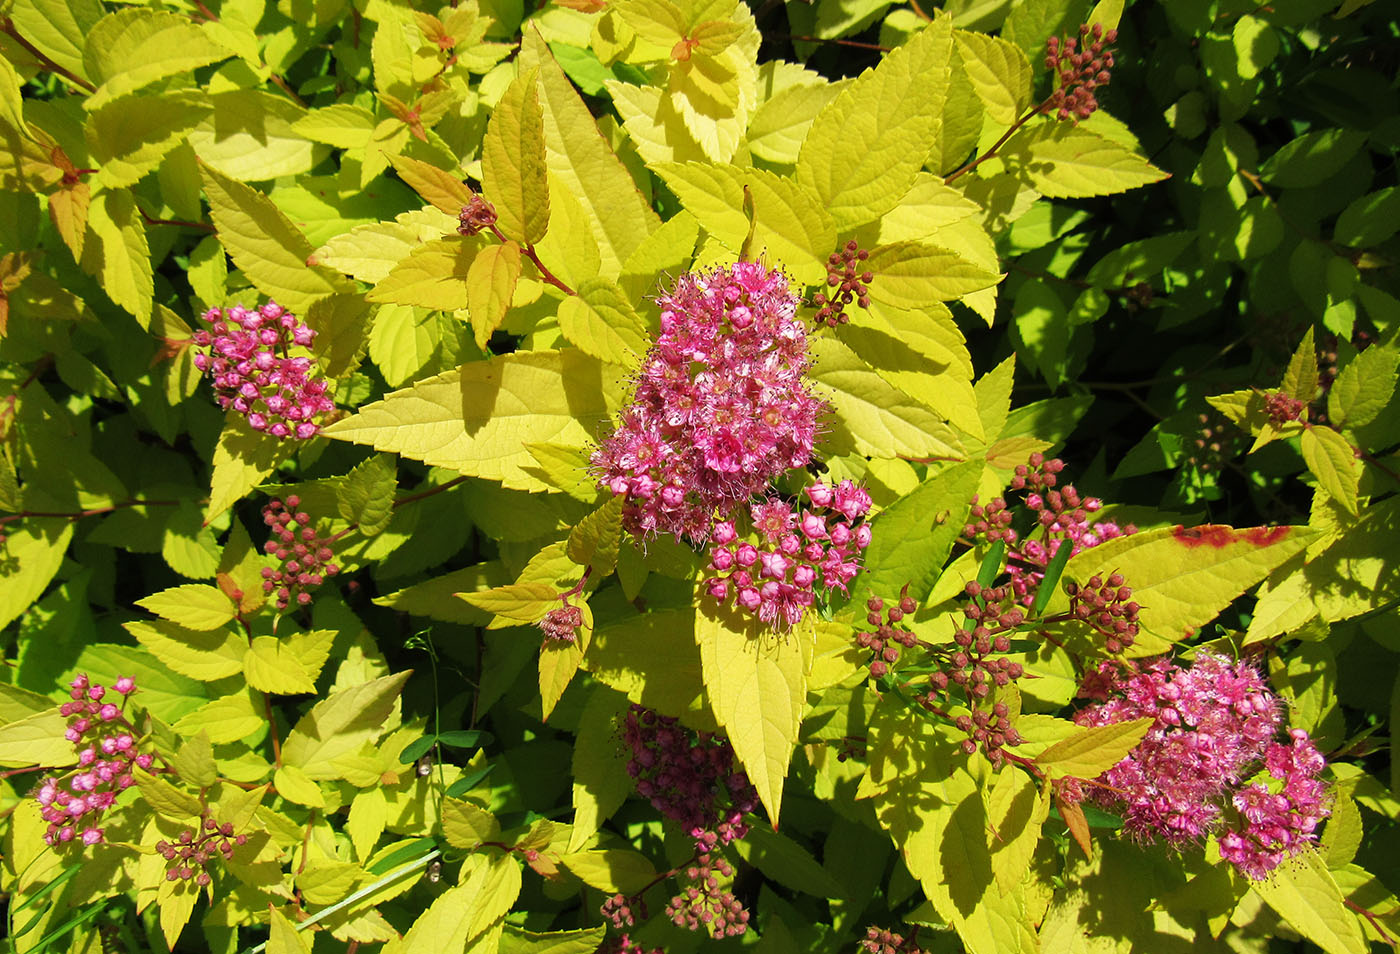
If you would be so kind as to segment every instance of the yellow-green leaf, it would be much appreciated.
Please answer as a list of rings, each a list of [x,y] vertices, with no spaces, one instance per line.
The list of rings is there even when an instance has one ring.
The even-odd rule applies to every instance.
[[[630,894],[641,890],[653,882],[657,874],[656,869],[648,858],[638,852],[625,849],[605,849],[581,851],[560,855],[559,862],[563,868],[593,888],[611,894],[619,893]]]
[[[308,172],[330,151],[323,145],[310,141],[297,132],[295,125],[307,115],[305,108],[266,91],[251,89],[236,89],[212,94],[209,99],[215,111],[189,134],[189,142],[205,165],[237,181],[260,181]]]
[[[1303,338],[1291,357],[1280,385],[1280,389],[1289,396],[1308,404],[1315,398],[1319,386],[1317,357],[1313,327],[1309,326]]]
[[[1365,939],[1356,915],[1346,908],[1343,896],[1325,862],[1315,849],[1308,847],[1292,859],[1283,863],[1264,880],[1252,883],[1253,890],[1279,915],[1302,936],[1316,944],[1329,954],[1364,954],[1371,949]]]
[[[1371,347],[1359,353],[1342,370],[1328,393],[1327,414],[1333,425],[1349,429],[1361,427],[1373,421],[1389,402],[1395,390],[1397,365],[1400,361],[1394,349],[1389,347]]]
[[[560,303],[558,317],[560,328],[566,339],[586,353],[606,362],[625,367],[634,367],[651,345],[644,320],[637,313],[621,288],[609,279],[589,278],[578,287],[577,294]]]
[[[1003,770],[998,775],[989,795],[989,844],[992,868],[998,887],[1004,892],[1014,891],[1028,871],[1049,807],[1049,799],[1040,796],[1031,777],[1023,771]]]
[[[203,178],[218,236],[225,249],[256,288],[293,312],[302,313],[316,299],[344,289],[344,285],[321,269],[308,266],[307,261],[313,250],[305,237],[265,194],[232,179],[208,166],[202,166]]]
[[[712,598],[701,596],[703,604],[695,615],[695,639],[699,646],[704,684],[716,722],[725,729],[736,754],[775,826],[779,821],[784,782],[803,713],[805,698],[805,675],[812,649],[811,616],[791,632],[776,634],[753,618],[728,607],[716,607]]]
[[[230,412],[214,452],[210,499],[205,512],[205,523],[211,521],[245,496],[272,474],[278,464],[292,452],[291,442],[273,439],[251,429],[243,416]]]
[[[335,764],[335,759],[358,750],[363,743],[377,738],[383,725],[393,710],[403,686],[411,675],[412,671],[404,671],[334,692],[316,704],[301,718],[285,740],[282,750],[284,764],[298,765],[314,780],[331,780],[341,777],[342,771]]]
[[[869,295],[873,300],[904,310],[916,310],[926,307],[931,303],[956,299],[998,283],[1003,276],[978,265],[954,251],[918,242],[899,242],[874,249],[863,266],[875,274],[869,286]]]
[[[1073,198],[1113,194],[1159,181],[1167,177],[1167,173],[1150,164],[1146,158],[1124,145],[1072,124],[1047,120],[1024,128],[1004,144],[1000,154],[1008,168],[1043,195],[1052,198]]]
[[[243,660],[243,672],[250,686],[263,692],[277,694],[315,693],[315,682],[290,649],[274,636],[258,636],[251,641]]]
[[[427,242],[414,249],[393,268],[365,297],[372,302],[387,302],[415,306],[441,311],[459,311],[469,306],[469,283],[472,264],[486,243],[484,239],[451,235]]]
[[[531,246],[544,237],[549,225],[549,202],[543,113],[539,101],[536,69],[521,73],[505,91],[492,113],[482,146],[482,184],[485,195],[495,206],[501,231],[509,237]]]
[[[194,69],[233,56],[231,51],[214,42],[187,16],[174,12],[132,7],[112,13],[93,26],[87,35],[83,63],[88,76],[100,86],[83,104],[90,110],[166,77],[191,73]]]
[[[143,770],[138,770],[133,773],[136,784],[140,788],[143,800],[159,814],[173,819],[182,820],[199,817],[203,812],[203,807],[198,798],[183,791],[165,779]]]
[[[572,350],[561,352],[521,352],[469,364],[390,395],[324,430],[326,436],[371,446],[465,474],[501,481],[510,489],[539,490],[546,486],[527,472],[535,462],[525,444],[544,441],[584,447],[596,439],[597,429],[620,397],[620,370]]]
[[[365,149],[369,146],[376,123],[374,115],[370,110],[347,103],[340,103],[311,111],[291,124],[293,131],[308,139],[343,149]]]
[[[165,665],[179,674],[204,681],[212,681],[230,676],[242,671],[246,640],[230,629],[202,632],[163,620],[127,622],[123,627]]]
[[[157,168],[166,154],[184,141],[189,131],[211,112],[213,106],[203,94],[190,91],[179,91],[156,95],[115,99],[90,113],[85,128],[87,144],[97,169],[94,179],[97,184],[109,188],[129,186]]]
[[[566,547],[569,558],[579,565],[592,568],[599,578],[608,576],[616,566],[621,534],[621,516],[623,497],[614,496],[600,507],[582,519],[569,534]]]
[[[541,648],[538,666],[538,681],[541,699],[542,718],[546,721],[580,667],[589,646],[594,628],[592,608],[583,597],[573,597],[570,603],[580,611],[580,622],[573,641],[565,642],[547,639]]]
[[[144,326],[149,323],[154,289],[153,272],[146,232],[132,193],[124,190],[100,191],[93,196],[87,211],[88,233],[83,244],[82,265],[85,271],[100,279],[104,290],[114,303],[129,312]]]
[[[323,265],[352,276],[357,280],[373,284],[383,281],[397,264],[422,245],[453,233],[457,226],[457,219],[429,205],[423,209],[399,214],[393,221],[362,225],[334,238],[316,250],[308,259],[309,265]]]
[[[269,905],[270,931],[265,954],[311,954],[311,948],[304,937],[277,907]]]
[[[237,608],[225,593],[217,587],[201,584],[189,584],[164,590],[137,601],[136,605],[188,629],[203,631],[215,630],[234,619],[237,614]]]
[[[1300,436],[1301,453],[1308,468],[1323,489],[1352,515],[1358,515],[1358,495],[1361,472],[1355,449],[1341,434],[1329,427],[1322,425],[1309,425]]]
[[[1032,69],[1025,53],[1016,45],[1004,39],[981,33],[957,30],[955,34],[959,60],[988,117],[999,126],[1008,127],[1026,111],[1030,104],[1032,93]]]
[[[1069,777],[1093,779],[1118,763],[1136,747],[1153,725],[1153,718],[1142,718],[1105,725],[1086,728],[1063,740],[1052,745],[1039,754],[1035,760],[1052,777]]]
[[[471,262],[467,274],[467,307],[477,346],[484,350],[491,336],[504,320],[511,303],[521,271],[521,249],[513,240],[502,244],[490,245],[480,250]]]
[[[0,726],[0,765],[12,767],[43,765],[62,766],[76,761],[75,746],[64,737],[68,720],[55,708]]]
[[[472,803],[453,798],[444,799],[442,810],[443,835],[453,847],[467,851],[474,851],[482,842],[496,840],[501,831],[500,825],[494,815]]]
[[[492,614],[496,617],[488,628],[500,628],[515,623],[534,624],[540,621],[547,612],[559,604],[558,591],[553,585],[541,582],[523,582],[510,584],[480,591],[459,593],[455,595],[469,604]]]
[[[474,195],[473,191],[455,174],[418,159],[406,156],[388,155],[388,159],[400,177],[426,201],[440,211],[456,219],[464,208],[469,204]]]
[[[797,181],[808,188],[829,212],[840,232],[872,221],[896,206],[937,144],[940,123],[951,73],[954,46],[951,16],[941,16],[905,44],[883,57],[879,65],[864,72],[817,115],[802,145],[796,171]]]

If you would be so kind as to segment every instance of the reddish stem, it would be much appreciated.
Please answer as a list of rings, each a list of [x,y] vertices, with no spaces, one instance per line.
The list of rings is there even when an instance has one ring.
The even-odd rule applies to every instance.
[[[1047,99],[1018,118],[996,142],[984,153],[944,178],[945,185],[952,182],[966,173],[971,171],[985,161],[997,155],[1000,148],[1027,122],[1033,117],[1042,113],[1050,103],[1051,97]]]
[[[31,43],[19,34],[11,19],[7,16],[0,24],[0,31],[8,35],[27,52],[32,56],[47,70],[61,76],[74,85],[90,93],[95,92],[97,87],[56,63]]]

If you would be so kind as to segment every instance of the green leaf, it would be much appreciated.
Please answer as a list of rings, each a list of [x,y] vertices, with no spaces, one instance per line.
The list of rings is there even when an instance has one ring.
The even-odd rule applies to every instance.
[[[860,453],[884,458],[901,457],[917,458],[938,457],[961,459],[965,454],[956,435],[937,415],[890,384],[835,338],[822,337],[812,342],[813,369],[810,378],[819,385],[822,396],[828,398],[839,422],[847,429]]]
[[[871,542],[864,555],[865,570],[857,577],[852,594],[852,605],[860,606],[869,595],[888,600],[907,583],[911,596],[921,602],[930,592],[955,541],[961,533],[983,471],[981,462],[969,461],[945,468],[881,511],[873,521]]]
[[[1028,871],[1049,809],[1049,800],[1039,795],[1030,776],[1023,771],[1000,771],[988,797],[989,837],[992,869],[998,887],[1004,892],[1014,891]]]
[[[907,43],[885,56],[877,67],[865,71],[817,115],[803,143],[796,170],[796,180],[814,194],[842,232],[871,221],[894,208],[913,183],[926,158],[939,142],[939,126],[951,73],[954,50],[951,16],[937,19]]]
[[[242,668],[249,685],[265,693],[289,695],[315,692],[314,678],[306,670],[288,646],[273,636],[257,636],[250,642],[243,660]]]
[[[957,29],[954,34],[959,60],[978,98],[982,103],[988,117],[1000,126],[1008,127],[1030,107],[1032,91],[1032,69],[1026,55],[1019,47],[1003,38]]]
[[[1317,354],[1314,339],[1314,330],[1310,325],[1302,340],[1291,357],[1282,379],[1280,387],[1287,395],[1305,403],[1311,403],[1315,397],[1319,386]]]
[[[926,307],[932,302],[953,300],[999,283],[1002,276],[977,265],[955,251],[917,242],[900,242],[878,247],[872,251],[864,266],[875,275],[869,286],[869,295],[872,300],[903,310],[917,310]]]
[[[205,523],[211,521],[244,497],[273,473],[279,463],[292,453],[291,442],[279,441],[251,429],[243,417],[230,412],[214,452],[210,499],[205,514]]]
[[[1354,516],[1358,514],[1358,496],[1361,471],[1354,447],[1340,434],[1328,426],[1310,425],[1302,433],[1300,439],[1301,451],[1307,467],[1324,490]]]
[[[100,279],[103,289],[113,302],[130,313],[144,326],[149,324],[154,289],[153,270],[145,228],[131,191],[98,191],[88,208],[88,235],[84,242],[81,263],[84,270]]]
[[[619,849],[580,851],[561,855],[558,862],[561,866],[591,887],[609,894],[634,894],[653,883],[657,875],[656,869],[647,857],[635,851]]]
[[[1000,155],[1012,171],[1044,196],[1055,198],[1075,198],[1113,194],[1159,181],[1167,177],[1167,173],[1151,165],[1143,156],[1121,144],[1076,125],[1048,120],[1041,123],[1029,124],[1011,138],[1002,148]]]
[[[507,924],[500,943],[500,954],[593,954],[605,940],[606,925],[601,924],[591,928],[568,931],[558,931],[538,934],[522,930]]]
[[[265,194],[232,179],[208,166],[202,166],[203,179],[218,237],[231,257],[257,289],[293,312],[304,314],[307,307],[317,299],[344,289],[343,285],[323,270],[306,264],[313,250],[304,236]]]
[[[521,249],[513,240],[504,244],[490,245],[480,250],[472,260],[467,272],[467,309],[478,348],[484,350],[491,336],[504,320],[510,307],[522,269]]]
[[[304,138],[294,126],[307,115],[304,108],[284,98],[262,90],[238,89],[213,94],[209,98],[215,112],[190,134],[189,141],[204,165],[238,181],[259,181],[309,172],[329,152],[324,146]]]
[[[7,626],[29,607],[44,591],[61,565],[73,532],[74,523],[64,518],[27,518],[16,526],[12,524],[6,526],[5,559],[0,561],[0,627]]]
[[[313,706],[297,723],[282,745],[283,762],[301,767],[313,779],[332,780],[342,777],[342,769],[336,766],[335,760],[358,750],[361,745],[376,738],[396,705],[401,691],[412,672],[404,671],[334,692]]]
[[[524,69],[539,65],[538,84],[551,176],[557,176],[581,205],[601,256],[603,277],[614,277],[635,248],[661,224],[623,165],[599,133],[592,115],[549,51],[538,31],[532,28],[526,31],[519,58]],[[557,210],[551,196],[551,209]],[[555,231],[562,225],[555,221]]]
[[[302,137],[343,149],[355,150],[369,148],[376,123],[374,114],[363,107],[345,103],[341,103],[310,111],[292,124],[293,131]]]
[[[462,473],[499,481],[512,489],[541,490],[546,486],[528,472],[535,461],[524,444],[543,441],[580,446],[589,444],[617,401],[621,384],[619,371],[575,351],[556,352],[520,352],[470,364],[393,393],[325,429],[325,436],[371,446]]]
[[[1154,723],[1154,719],[1149,717],[1087,728],[1047,748],[1034,759],[1052,777],[1068,777],[1092,779],[1116,765],[1138,745]]]
[[[547,185],[544,122],[537,89],[537,71],[531,70],[517,77],[505,91],[492,113],[482,146],[482,184],[485,195],[497,209],[499,228],[507,236],[529,246],[539,242],[548,231],[550,210]]]
[[[203,812],[203,807],[197,798],[183,791],[163,778],[142,770],[135,770],[133,776],[145,802],[160,815],[181,821],[200,817]]]
[[[225,593],[216,587],[202,584],[187,584],[162,591],[137,601],[137,605],[180,626],[197,631],[217,630],[236,617],[238,609]]]
[[[83,62],[86,75],[100,86],[84,105],[90,110],[164,78],[189,73],[198,68],[231,57],[232,52],[212,40],[186,16],[170,11],[158,11],[135,7],[119,10],[96,23],[87,34]]]
[[[336,497],[338,513],[345,520],[357,526],[359,532],[367,536],[374,536],[387,527],[393,514],[394,495],[397,488],[397,470],[394,459],[386,455],[376,455],[358,465],[336,483]]]
[[[1369,248],[1380,244],[1392,236],[1400,226],[1400,188],[1392,186],[1359,197],[1350,202],[1337,219],[1333,233],[1333,242],[1355,248]]]
[[[458,597],[469,604],[492,614],[495,618],[487,628],[500,628],[514,624],[534,624],[539,622],[547,612],[559,603],[559,592],[553,585],[541,582],[524,582],[511,584],[481,591],[458,593]]]
[[[635,367],[651,344],[644,320],[637,313],[622,288],[607,279],[590,278],[580,285],[575,296],[571,296],[560,303],[558,318],[561,331],[568,340],[587,354],[606,362],[625,367]]]
[[[416,247],[393,267],[387,276],[365,296],[369,302],[388,302],[442,311],[455,311],[466,309],[469,304],[470,274],[473,261],[486,245],[485,239],[451,235],[430,241]]]
[[[1357,916],[1346,908],[1342,894],[1321,856],[1313,848],[1309,847],[1273,871],[1267,879],[1251,883],[1252,889],[1279,915],[1302,936],[1316,944],[1329,954],[1364,954],[1371,948],[1365,940]]]
[[[658,173],[705,230],[733,252],[739,253],[750,231],[750,220],[744,213],[745,189],[749,190],[754,209],[752,250],[763,254],[764,260],[786,268],[801,284],[814,284],[825,280],[827,255],[834,249],[837,231],[813,193],[802,186],[764,170],[695,162],[681,163],[665,162],[653,164]]]
[[[98,168],[94,180],[100,186],[114,188],[132,185],[157,168],[166,154],[184,141],[188,132],[210,113],[213,107],[204,95],[189,90],[149,96],[127,97],[111,101],[90,113],[84,130],[89,151]]]
[[[583,848],[633,791],[633,783],[626,770],[627,754],[616,744],[620,722],[629,704],[627,697],[604,686],[600,686],[591,691],[580,717],[571,764],[573,777],[572,794],[574,817],[569,843],[569,851],[576,851]]]
[[[1349,430],[1370,424],[1390,401],[1395,389],[1397,368],[1400,363],[1400,356],[1391,347],[1371,347],[1357,354],[1340,372],[1328,394],[1327,414],[1332,423]]]
[[[845,890],[813,857],[808,851],[792,839],[761,824],[753,825],[745,838],[735,843],[742,858],[770,879],[800,893],[830,898],[838,898],[845,895]]]
[[[469,802],[451,798],[443,801],[442,812],[443,835],[451,846],[467,851],[474,851],[482,842],[497,840],[501,830],[498,820],[489,812]]]
[[[1286,144],[1265,162],[1260,170],[1261,177],[1272,185],[1285,188],[1298,188],[1319,185],[1338,173],[1366,142],[1366,134],[1356,130],[1333,128],[1305,134]]]
[[[711,598],[701,597],[707,605],[695,614],[695,639],[699,646],[704,685],[716,722],[725,729],[736,754],[775,826],[779,821],[784,781],[804,710],[805,673],[812,650],[810,623],[785,634],[774,634],[755,620],[729,607],[715,607]]]
[[[1237,529],[1221,525],[1205,525],[1196,527],[1162,527],[1107,541],[1072,557],[1064,575],[1079,582],[1097,574],[1121,573],[1132,590],[1132,599],[1142,606],[1140,618],[1143,629],[1173,642],[1193,635],[1231,602],[1317,538],[1318,532],[1306,526],[1261,527]]]
[[[316,250],[307,260],[308,265],[323,265],[349,275],[360,281],[375,284],[385,279],[397,264],[422,245],[455,232],[458,219],[430,206],[419,210],[399,214],[393,221],[362,225],[334,238]]]
[[[611,574],[616,565],[621,535],[621,518],[623,497],[614,496],[600,507],[582,519],[569,534],[566,547],[569,558],[582,567],[589,567],[601,578]]]

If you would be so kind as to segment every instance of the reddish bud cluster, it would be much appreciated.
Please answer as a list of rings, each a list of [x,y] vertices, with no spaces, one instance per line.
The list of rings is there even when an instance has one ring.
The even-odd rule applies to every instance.
[[[703,852],[685,874],[691,884],[670,900],[665,912],[675,925],[694,931],[703,929],[716,939],[745,934],[750,915],[728,886],[722,885],[721,878],[727,882],[734,876],[733,868],[722,858]]]
[[[1186,463],[1205,473],[1220,470],[1230,458],[1238,453],[1241,431],[1216,411],[1199,413],[1197,420],[1200,427],[1187,450]]]
[[[579,607],[566,604],[551,610],[540,620],[539,625],[547,641],[553,643],[574,643],[577,639],[577,632],[583,621],[582,611]]]
[[[813,302],[819,307],[813,321],[834,326],[846,323],[849,319],[846,310],[853,302],[863,309],[869,309],[868,287],[875,275],[870,270],[858,271],[857,263],[866,261],[869,255],[868,251],[860,248],[856,240],[852,239],[841,250],[831,253],[828,259],[827,269],[828,275],[826,285],[833,290],[829,294],[821,293],[814,295]]]
[[[860,554],[871,542],[871,528],[863,519],[872,503],[867,492],[847,479],[834,487],[819,482],[805,489],[812,509],[804,510],[800,519],[789,503],[771,497],[749,507],[753,533],[742,541],[732,519],[714,525],[709,566],[717,575],[704,582],[707,594],[723,603],[733,598],[735,605],[778,631],[796,625],[815,602],[817,589],[844,591],[860,569]]]
[[[1105,648],[1110,653],[1116,654],[1132,646],[1139,631],[1138,616],[1140,605],[1131,601],[1132,591],[1121,574],[1113,573],[1105,579],[1095,574],[1082,586],[1071,581],[1065,584],[1065,589],[1070,598],[1072,616],[1086,623],[1106,637]]]
[[[107,688],[80,674],[70,685],[70,701],[62,705],[59,712],[68,719],[64,737],[78,749],[78,770],[66,779],[59,775],[46,775],[35,792],[42,816],[48,823],[44,838],[47,844],[55,846],[76,840],[88,846],[104,841],[104,830],[97,825],[102,813],[114,803],[118,793],[134,784],[133,768],[149,769],[154,759],[150,754],[138,753],[132,727],[123,715],[126,699],[136,688],[132,677],[119,677],[111,688],[122,698],[119,704],[107,698]]]
[[[1045,65],[1054,75],[1056,87],[1044,108],[1046,112],[1054,112],[1059,120],[1086,119],[1099,108],[1094,90],[1109,83],[1114,62],[1113,51],[1104,48],[1116,40],[1116,30],[1104,31],[1100,23],[1092,26],[1081,25],[1078,37],[1063,39],[1055,35],[1047,39]]]
[[[459,223],[458,232],[465,236],[474,236],[487,229],[491,228],[497,222],[497,214],[492,204],[479,195],[473,195],[468,205],[463,207],[459,214]]]
[[[880,678],[887,674],[890,666],[898,660],[900,653],[898,647],[913,648],[918,642],[913,633],[903,628],[896,628],[906,615],[914,613],[918,604],[906,594],[909,586],[905,585],[897,606],[889,608],[885,616],[880,616],[885,604],[879,597],[871,597],[867,602],[867,623],[876,629],[872,632],[858,631],[856,635],[857,644],[863,649],[873,650],[874,656],[869,667],[872,678]]]
[[[917,928],[906,938],[897,932],[873,926],[868,926],[865,938],[860,941],[860,948],[867,954],[923,954],[922,949],[916,944]]]
[[[710,733],[690,731],[676,719],[633,704],[624,719],[623,738],[632,752],[625,768],[636,784],[636,791],[664,815],[679,823],[688,836],[694,839],[697,852],[707,852],[746,835],[749,829],[742,816],[757,806],[757,794],[744,772],[736,767],[733,750],[728,740]]]
[[[1265,410],[1271,423],[1277,427],[1299,419],[1305,407],[1305,401],[1294,398],[1279,389],[1268,393],[1265,397]]]
[[[292,346],[310,348],[317,333],[275,302],[269,302],[254,311],[236,305],[226,311],[216,308],[205,313],[203,319],[212,324],[212,331],[200,330],[193,335],[194,345],[205,350],[193,355],[196,368],[211,375],[218,403],[225,410],[230,408],[245,416],[250,427],[278,438],[310,439],[321,430],[316,418],[335,409],[324,379],[314,375],[314,362],[307,356],[289,356]]]
[[[270,595],[275,593],[277,609],[285,609],[294,599],[300,607],[308,605],[312,599],[310,590],[320,586],[326,578],[337,575],[341,569],[333,561],[332,538],[321,538],[310,525],[310,515],[299,510],[300,498],[291,494],[284,501],[274,498],[263,509],[264,522],[271,530],[272,537],[264,544],[264,551],[283,563],[279,569],[263,568],[263,591]]]
[[[229,823],[220,824],[206,814],[202,819],[198,829],[185,829],[174,842],[158,841],[154,851],[168,862],[166,881],[192,880],[200,886],[208,886],[212,880],[207,868],[208,863],[216,858],[231,861],[236,846],[241,846],[247,842],[246,834],[236,834],[233,825]]]

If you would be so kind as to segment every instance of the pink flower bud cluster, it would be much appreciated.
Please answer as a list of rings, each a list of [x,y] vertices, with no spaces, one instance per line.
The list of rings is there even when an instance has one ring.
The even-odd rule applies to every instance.
[[[42,780],[35,794],[43,818],[49,823],[43,839],[51,846],[77,841],[90,846],[104,841],[104,829],[98,826],[102,813],[111,807],[119,793],[134,784],[133,767],[149,768],[153,760],[152,755],[139,753],[131,727],[123,715],[126,697],[136,689],[132,677],[119,677],[111,688],[120,699],[109,697],[107,687],[93,682],[84,674],[77,677],[70,685],[70,700],[59,709],[68,720],[65,738],[74,744],[78,753],[78,770],[65,779],[60,775],[49,775]]]
[[[866,954],[923,954],[916,941],[918,930],[917,926],[907,939],[900,934],[888,929],[883,929],[872,925],[868,927],[865,938],[860,941],[859,948]]]
[[[703,852],[685,872],[686,879],[691,883],[670,900],[665,912],[675,925],[693,931],[704,930],[716,939],[738,936],[745,933],[750,915],[728,886],[734,875],[733,868],[723,858]]]
[[[867,602],[867,622],[874,630],[870,632],[858,631],[856,635],[857,644],[861,649],[870,650],[874,654],[869,666],[871,678],[878,679],[884,677],[900,656],[900,646],[909,649],[917,645],[917,638],[907,628],[900,626],[905,616],[915,612],[917,605],[913,598],[907,595],[908,585],[906,583],[897,606],[890,607],[883,618],[884,602],[878,597],[871,597]]]
[[[1280,390],[1275,390],[1265,395],[1265,410],[1271,423],[1277,427],[1298,420],[1305,408],[1305,404],[1302,400],[1295,398]]]
[[[155,846],[156,852],[167,861],[166,881],[192,880],[201,887],[209,885],[212,879],[206,866],[217,857],[227,861],[232,860],[236,846],[243,846],[247,840],[246,834],[236,834],[233,825],[229,823],[220,824],[210,816],[205,814],[198,829],[185,829],[174,842],[158,841]]]
[[[795,317],[798,299],[784,274],[749,261],[711,271],[682,275],[672,293],[660,296],[660,334],[641,368],[632,404],[622,412],[617,430],[593,455],[591,463],[601,485],[625,499],[623,522],[628,531],[645,539],[665,532],[697,543],[706,539],[717,514],[727,515],[787,469],[805,466],[811,458],[822,402],[811,394],[803,378],[809,366],[805,325]]]
[[[1271,742],[1265,753],[1265,767],[1269,780],[1253,782],[1234,794],[1232,801],[1239,817],[1220,838],[1221,855],[1251,878],[1261,879],[1285,860],[1315,840],[1315,829],[1322,819],[1330,814],[1325,783],[1318,777],[1325,767],[1325,759],[1304,730],[1289,729],[1289,743]]]
[[[847,591],[847,585],[860,570],[860,553],[871,543],[871,527],[862,520],[872,504],[868,493],[847,479],[834,487],[818,482],[805,490],[812,507],[799,514],[787,503],[771,496],[749,508],[753,532],[742,539],[734,522],[729,519],[713,525],[708,566],[717,574],[704,582],[706,593],[722,603],[733,600],[735,605],[774,629],[782,631],[798,623],[814,603],[818,589]]]
[[[863,309],[870,308],[869,286],[874,279],[874,273],[868,270],[859,270],[859,265],[868,259],[869,251],[860,248],[858,242],[852,238],[838,251],[830,254],[827,265],[827,287],[832,289],[829,296],[825,293],[819,293],[814,296],[814,304],[819,307],[813,321],[835,327],[850,321],[846,310],[853,302]]]
[[[1094,89],[1109,84],[1114,63],[1113,50],[1105,50],[1105,44],[1112,44],[1118,35],[1115,29],[1106,31],[1097,23],[1092,26],[1081,25],[1078,37],[1064,40],[1055,35],[1047,40],[1045,66],[1054,74],[1056,87],[1044,108],[1046,112],[1054,112],[1059,120],[1088,118],[1099,108]]]
[[[491,228],[496,222],[498,217],[493,205],[479,195],[473,195],[467,206],[462,207],[459,216],[458,232],[465,236],[474,236],[487,229]]]
[[[219,407],[243,413],[252,429],[280,438],[309,439],[319,433],[318,417],[335,409],[327,392],[327,382],[315,374],[314,363],[310,357],[289,355],[292,346],[309,348],[317,333],[273,301],[252,311],[235,305],[228,310],[212,309],[202,317],[212,325],[212,331],[202,329],[193,335],[194,344],[203,350],[194,355],[196,368],[211,375]]]
[[[577,639],[577,632],[584,620],[580,607],[565,604],[549,611],[538,624],[543,632],[547,643],[574,643]]]
[[[1163,658],[1127,669],[1108,661],[1087,676],[1081,693],[1103,700],[1077,713],[1075,722],[1096,727],[1150,716],[1155,721],[1139,746],[1090,786],[1090,799],[1123,815],[1126,832],[1144,841],[1160,839],[1179,849],[1222,827],[1225,806],[1232,806],[1237,816],[1227,822],[1220,842],[1222,854],[1248,876],[1258,879],[1314,839],[1314,828],[1327,813],[1325,787],[1318,777],[1326,763],[1303,730],[1290,729],[1288,745],[1275,741],[1282,723],[1282,707],[1255,666],[1202,651],[1188,668]],[[1272,780],[1244,784],[1261,764]]]
[[[733,749],[724,737],[686,729],[679,721],[638,705],[631,706],[623,723],[623,738],[632,752],[625,769],[635,781],[637,792],[665,816],[679,823],[687,835],[694,839],[697,852],[705,853],[746,835],[749,829],[742,817],[757,806],[757,794],[744,772],[735,766]]]
[[[322,584],[326,578],[337,575],[341,569],[334,562],[333,537],[320,537],[315,529],[309,526],[310,514],[299,510],[300,497],[290,494],[284,501],[274,498],[263,509],[264,522],[271,530],[271,537],[264,545],[264,551],[283,563],[279,569],[262,568],[263,589],[266,594],[274,594],[277,608],[283,610],[294,600],[300,606],[309,605],[312,600],[311,591]]]

